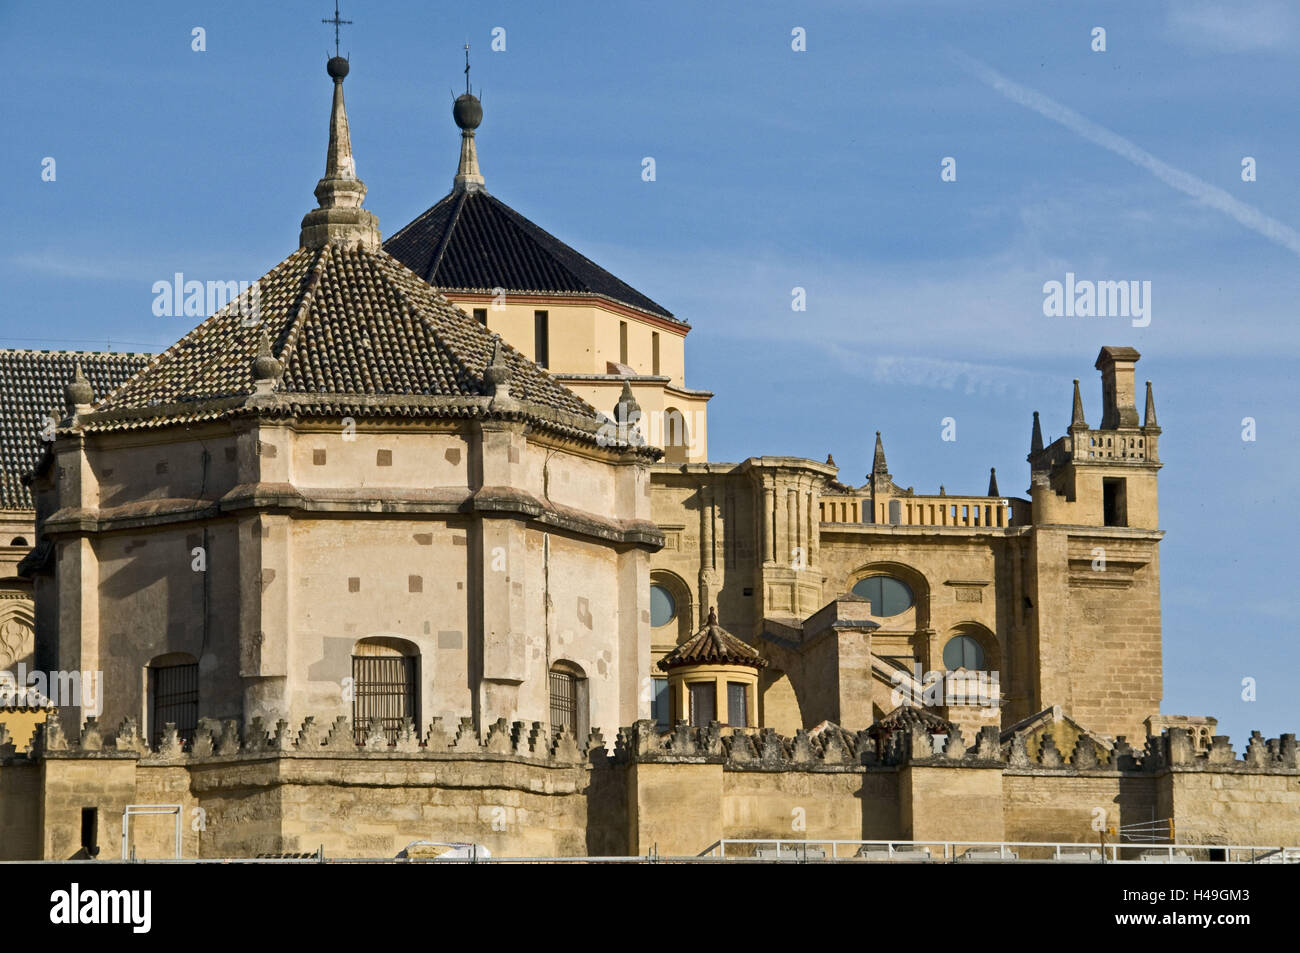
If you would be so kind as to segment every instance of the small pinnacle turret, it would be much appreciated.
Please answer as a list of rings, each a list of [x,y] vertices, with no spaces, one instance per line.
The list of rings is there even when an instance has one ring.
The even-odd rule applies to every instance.
[[[1069,429],[1071,432],[1080,431],[1085,431],[1089,429],[1085,419],[1080,390],[1080,383],[1078,379],[1074,379],[1073,384],[1073,398],[1071,422]]]
[[[1144,429],[1158,432],[1160,430],[1157,421],[1152,389],[1152,385],[1151,381],[1146,381],[1146,397],[1143,427]]]
[[[1044,442],[1041,428],[1039,412],[1034,410],[1031,440],[1031,455],[1041,452],[1044,448]]]
[[[992,497],[999,497],[1000,495],[996,477],[996,468],[990,468],[990,475],[987,496]]]
[[[885,454],[882,441],[881,432],[877,431],[875,437],[875,442],[872,471],[873,476],[878,475],[889,476],[887,466]]]
[[[361,207],[367,191],[365,184],[357,177],[343,92],[343,81],[350,71],[349,61],[336,55],[327,62],[327,72],[334,82],[326,171],[314,190],[319,206],[307,214],[301,222],[300,247],[323,247],[328,244],[359,245],[371,250],[380,248],[381,240],[376,216]]]

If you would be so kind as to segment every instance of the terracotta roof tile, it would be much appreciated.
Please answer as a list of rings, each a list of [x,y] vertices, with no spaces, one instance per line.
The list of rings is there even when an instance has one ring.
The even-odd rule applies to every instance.
[[[29,489],[20,482],[23,474],[33,469],[44,447],[40,435],[52,410],[61,418],[65,412],[64,387],[73,378],[78,361],[96,396],[101,397],[125,381],[148,363],[152,355],[131,353],[16,350],[0,349],[0,510],[32,510],[34,505]]]
[[[726,631],[718,623],[715,609],[711,609],[705,626],[689,640],[676,648],[657,663],[660,669],[666,671],[676,667],[707,664],[734,665],[747,665],[759,669],[767,666],[768,662],[751,646]]]

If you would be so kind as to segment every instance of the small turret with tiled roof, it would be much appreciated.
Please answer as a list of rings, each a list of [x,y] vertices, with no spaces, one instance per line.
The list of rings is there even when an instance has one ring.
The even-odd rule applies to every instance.
[[[715,608],[711,607],[705,625],[688,641],[680,645],[658,662],[658,667],[665,672],[678,667],[705,665],[741,665],[761,669],[767,666],[768,661],[760,656],[756,649],[729,633],[719,625]]]

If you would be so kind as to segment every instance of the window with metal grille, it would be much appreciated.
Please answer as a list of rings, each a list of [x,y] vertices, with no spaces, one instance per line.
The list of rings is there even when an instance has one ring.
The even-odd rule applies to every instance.
[[[705,726],[716,720],[716,685],[712,682],[705,683],[694,683],[689,685],[689,709],[690,725],[695,726]]]
[[[578,680],[572,673],[552,670],[549,674],[550,706],[550,717],[552,733],[558,732],[562,728],[566,728],[570,734],[576,737],[578,732]]]
[[[415,726],[419,723],[418,700],[418,657],[403,655],[354,655],[352,659],[353,689],[353,719],[354,733],[358,743],[364,743],[372,719],[378,718],[389,741],[396,742],[408,720]]]
[[[733,726],[747,727],[748,699],[748,685],[744,683],[729,682],[727,686],[728,702],[728,719],[727,724]]]
[[[153,701],[152,712],[152,742],[155,746],[160,743],[167,724],[174,724],[183,745],[192,741],[197,727],[199,694],[198,685],[198,663],[194,662],[153,666],[149,668],[150,692]]]

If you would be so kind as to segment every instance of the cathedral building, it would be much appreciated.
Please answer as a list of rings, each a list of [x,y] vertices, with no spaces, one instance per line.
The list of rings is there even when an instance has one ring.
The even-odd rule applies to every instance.
[[[855,836],[1087,836],[1032,807],[1062,772],[1101,771],[1127,817],[1173,809],[1173,765],[1233,761],[1211,718],[1162,716],[1158,427],[1150,382],[1138,409],[1137,350],[1108,345],[1096,357],[1102,408],[1093,426],[1076,379],[1067,429],[1050,443],[1033,413],[1025,497],[1004,496],[992,471],[986,495],[925,494],[894,480],[879,432],[871,471],[858,486],[827,461],[758,454],[736,463],[708,459],[706,411],[711,392],[686,386],[687,324],[490,194],[476,151],[483,107],[468,91],[453,104],[462,144],[451,191],[384,242],[363,198],[342,91],[349,62],[334,57],[326,166],[295,248],[248,291],[158,355],[0,356],[4,367],[41,366],[39,396],[6,381],[5,433],[4,540],[0,609],[26,627],[20,654],[39,670],[103,673],[99,698],[60,704],[32,742],[0,727],[0,800],[18,798],[28,767],[45,764],[34,838],[12,852],[68,857],[76,810],[111,816],[129,802],[169,797],[239,823],[186,841],[193,857],[300,848],[307,842],[381,853],[428,834],[398,807],[502,853],[619,853],[735,831],[788,831],[789,809],[758,774],[814,770],[827,829]],[[1244,773],[1284,782],[1298,771],[1294,736],[1253,744]],[[361,803],[386,821],[369,834],[329,829],[320,818]],[[57,374],[63,402],[37,445],[28,418],[44,413]],[[950,782],[967,791],[977,815],[948,814],[940,789]],[[531,815],[532,826],[484,828],[484,810]],[[117,780],[90,791],[74,767],[86,759]],[[925,773],[943,758],[970,771]],[[698,830],[663,809],[679,802]],[[230,800],[234,769],[247,799]]]

